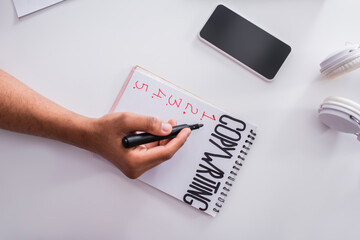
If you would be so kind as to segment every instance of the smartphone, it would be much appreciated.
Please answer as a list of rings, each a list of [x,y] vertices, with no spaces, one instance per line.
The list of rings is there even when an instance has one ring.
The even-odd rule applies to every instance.
[[[218,5],[200,32],[199,38],[222,53],[244,66],[246,68],[267,81],[272,81],[291,51],[291,47],[249,21],[239,15],[223,5]]]

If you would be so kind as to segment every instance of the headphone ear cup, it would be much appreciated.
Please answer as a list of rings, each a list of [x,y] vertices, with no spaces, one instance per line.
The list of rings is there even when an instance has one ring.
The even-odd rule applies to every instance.
[[[332,79],[340,76],[344,74],[352,71],[360,67],[360,57],[358,57],[354,59],[339,66],[338,67],[333,69],[329,69],[329,71],[325,71],[324,74],[327,78],[331,78]]]
[[[360,104],[353,101],[345,98],[335,97],[329,97],[324,100],[319,109],[319,117],[322,122],[329,127],[335,130],[346,133],[352,133],[358,135],[360,134]]]
[[[328,105],[336,106],[352,111],[356,114],[360,116],[360,104],[347,98],[330,96],[325,99],[322,104],[324,105]]]
[[[341,75],[354,70],[360,67],[360,44],[353,44],[346,47],[341,50],[336,52],[328,57],[322,62],[320,64],[320,71],[325,77],[330,78],[335,78]]]

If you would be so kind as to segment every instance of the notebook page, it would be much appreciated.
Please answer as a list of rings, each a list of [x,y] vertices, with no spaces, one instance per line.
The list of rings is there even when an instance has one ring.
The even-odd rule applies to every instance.
[[[131,76],[123,92],[119,102],[115,108],[115,112],[132,112],[144,115],[154,116],[165,121],[175,117],[178,124],[193,124],[200,123],[205,125],[201,128],[193,131],[184,145],[171,159],[148,171],[142,175],[139,179],[152,186],[170,195],[188,203],[192,201],[191,205],[213,216],[217,215],[213,208],[215,208],[223,188],[228,180],[228,176],[234,165],[235,159],[243,146],[243,142],[235,147],[225,149],[222,145],[220,140],[210,135],[217,129],[219,133],[230,134],[232,139],[238,136],[236,132],[229,131],[224,128],[217,127],[222,116],[228,116],[230,117],[223,117],[223,121],[227,121],[229,126],[243,128],[243,124],[232,120],[229,114],[178,87],[138,67]],[[189,185],[194,183],[194,177],[209,184],[205,195],[197,195],[189,194],[189,190],[193,192]],[[253,127],[248,125],[241,133],[244,137],[248,135]],[[207,156],[203,154],[208,152],[210,161],[201,160]],[[211,174],[205,172],[212,171]],[[195,175],[200,174],[200,178]],[[217,185],[218,189],[213,188]]]

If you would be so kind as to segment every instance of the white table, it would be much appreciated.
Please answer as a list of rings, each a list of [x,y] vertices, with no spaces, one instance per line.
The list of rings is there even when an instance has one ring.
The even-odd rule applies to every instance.
[[[11,0],[1,0],[0,5],[0,67],[50,99],[76,112],[96,118],[107,113],[132,66],[139,65],[161,76],[228,111],[258,126],[258,137],[222,210],[216,218],[209,217],[171,197],[136,180],[129,180],[111,164],[86,151],[55,141],[0,130],[0,239],[266,239],[283,240],[296,239],[360,239],[360,144],[354,136],[334,132],[321,124],[317,116],[317,108],[326,96],[342,96],[360,102],[360,70],[332,81],[323,79],[319,74],[319,63],[334,50],[340,48],[348,41],[356,42],[360,40],[360,0],[249,1],[223,0],[224,4],[292,46],[292,52],[273,83],[267,83],[198,40],[197,35],[218,2],[199,0],[187,1],[183,0],[123,1],[70,0],[18,20]]]

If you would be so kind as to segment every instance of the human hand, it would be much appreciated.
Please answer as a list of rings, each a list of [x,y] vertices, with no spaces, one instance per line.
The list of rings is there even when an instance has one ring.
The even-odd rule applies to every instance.
[[[112,113],[95,120],[93,127],[93,131],[91,135],[90,150],[99,154],[110,161],[124,173],[128,178],[137,178],[146,171],[171,158],[184,143],[191,132],[189,128],[184,129],[174,138],[146,144],[131,148],[124,148],[122,144],[122,140],[124,136],[135,133],[137,131],[142,131],[150,133],[154,135],[164,136],[170,134],[172,126],[176,125],[176,121],[172,119],[167,123],[156,118],[132,113]]]
[[[98,119],[89,118],[73,112],[56,104],[33,90],[15,78],[0,69],[0,128],[27,134],[35,135],[60,141],[95,152],[112,162],[116,166],[129,178],[136,178],[149,169],[172,157],[175,153],[184,143],[190,133],[190,129],[183,129],[175,138],[147,144],[128,149],[124,148],[122,144],[122,138],[127,135],[139,131],[144,131],[152,134],[161,136],[170,134],[172,128],[171,126],[176,124],[175,120],[171,120],[167,123],[152,117],[143,116],[131,113],[112,113]]]

